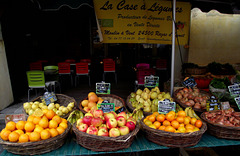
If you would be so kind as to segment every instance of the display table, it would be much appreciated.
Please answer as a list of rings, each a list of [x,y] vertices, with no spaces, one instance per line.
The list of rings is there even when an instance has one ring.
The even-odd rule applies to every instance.
[[[170,149],[170,148],[163,146],[158,145],[147,140],[142,133],[141,131],[134,140],[132,144],[129,148],[121,150],[110,152],[95,152],[82,147],[74,141],[74,138],[67,137],[69,138],[63,146],[58,149],[48,153],[42,155],[59,155],[64,155],[62,156],[71,155],[94,155],[98,154],[115,153],[120,153],[137,152],[154,150],[161,149]],[[215,137],[205,133],[198,144],[194,146],[188,148],[207,147],[227,146],[236,145],[240,145],[240,141],[233,140],[219,139]],[[5,150],[0,154],[3,156],[14,156],[14,154],[10,153]]]

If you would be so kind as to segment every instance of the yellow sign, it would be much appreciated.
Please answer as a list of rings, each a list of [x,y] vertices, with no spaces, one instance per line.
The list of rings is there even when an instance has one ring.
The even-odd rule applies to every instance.
[[[94,7],[99,27],[99,31],[100,37],[102,34],[102,43],[147,43],[168,44],[172,43],[172,1],[146,0],[94,0]],[[190,15],[191,7],[190,3],[184,2],[176,2],[176,35],[178,38],[180,44],[184,45],[188,43],[189,28],[190,22]]]

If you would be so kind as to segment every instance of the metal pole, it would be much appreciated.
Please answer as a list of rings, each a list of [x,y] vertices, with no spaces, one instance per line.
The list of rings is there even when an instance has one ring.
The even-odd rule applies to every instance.
[[[172,18],[172,49],[171,64],[171,84],[170,82],[171,86],[170,91],[171,96],[173,96],[174,88],[174,70],[175,54],[175,21],[176,5],[176,0],[173,0],[172,13],[173,17]]]

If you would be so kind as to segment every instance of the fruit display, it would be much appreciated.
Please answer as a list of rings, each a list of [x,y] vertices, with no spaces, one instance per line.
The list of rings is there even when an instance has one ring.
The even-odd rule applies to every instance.
[[[149,113],[158,111],[158,101],[163,101],[167,99],[172,102],[173,102],[173,98],[171,98],[170,93],[160,92],[160,89],[157,87],[153,88],[151,90],[147,88],[142,89],[144,90],[139,89],[135,92],[133,92],[129,95],[127,104],[131,106],[129,107],[137,108],[135,109],[143,108],[143,111]]]
[[[84,116],[84,115],[81,111],[77,110],[74,110],[74,111],[70,113],[69,117],[67,118],[67,122],[68,121],[72,124],[73,124],[79,119],[83,118]]]
[[[85,114],[83,118],[77,120],[76,125],[79,131],[87,133],[93,135],[111,137],[116,137],[126,135],[128,134],[135,129],[136,125],[136,121],[133,117],[129,117],[127,113],[125,112],[121,112],[118,114],[112,111],[107,113],[105,113],[101,110],[97,110],[97,109]]]
[[[75,104],[74,106],[74,102],[70,102],[66,105],[68,106],[64,106],[59,103],[51,103],[48,105],[45,104],[45,103],[37,101],[33,101],[35,102],[27,102],[23,103],[23,108],[28,115],[30,115],[34,114],[35,111],[44,110],[52,110],[59,116],[64,116],[70,112],[73,111]]]
[[[168,112],[170,113],[164,114],[159,114],[158,112],[154,112],[153,114],[146,116],[147,117],[143,119],[143,123],[149,127],[155,129],[167,132],[178,133],[189,133],[199,131],[202,126],[203,122],[197,118],[188,116],[188,114],[184,111],[186,110],[181,110],[176,113],[173,111]]]
[[[39,111],[33,115],[28,116],[27,121],[23,121],[21,120],[15,123],[16,122],[11,121],[7,122],[5,127],[1,132],[1,139],[5,141],[13,142],[18,143],[35,142],[43,140],[46,140],[57,136],[65,132],[65,131],[68,127],[68,123],[66,119],[62,118],[56,114],[53,110],[49,110],[45,109],[41,114],[40,111]]]
[[[207,100],[210,98],[210,94],[197,88],[188,88],[184,87],[179,89],[174,92],[174,98],[177,103],[184,107],[192,107],[194,110],[201,111],[206,109]]]

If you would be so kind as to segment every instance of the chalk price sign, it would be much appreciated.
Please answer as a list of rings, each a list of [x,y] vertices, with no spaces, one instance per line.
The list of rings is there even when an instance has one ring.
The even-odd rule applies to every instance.
[[[171,111],[174,111],[175,113],[176,107],[176,103],[175,102],[163,101],[158,101],[158,112],[162,114],[166,114]]]
[[[103,83],[96,83],[96,93],[99,94],[110,94],[110,88],[111,84],[109,83],[101,82]]]
[[[229,91],[231,95],[235,96],[236,94],[236,96],[240,95],[240,85],[238,84],[234,84],[236,85],[232,85],[228,86]]]
[[[192,88],[196,86],[197,84],[194,79],[193,77],[186,77],[183,82],[182,81],[183,86]]]
[[[159,85],[159,78],[160,77],[151,75],[149,76],[145,76],[144,79],[144,86],[147,87],[158,87]]]
[[[240,97],[238,97],[234,98],[235,101],[239,109],[240,109]]]
[[[220,103],[218,99],[214,96],[211,96],[209,100],[207,101],[206,110],[209,111],[216,110],[220,110]]]
[[[113,103],[100,103],[102,104],[97,104],[97,108],[101,110],[105,113],[113,111],[115,112],[115,104]]]

